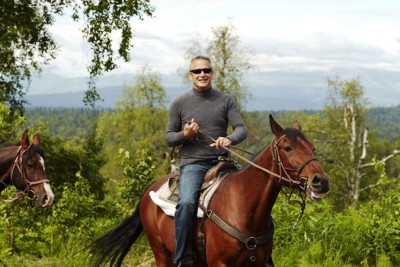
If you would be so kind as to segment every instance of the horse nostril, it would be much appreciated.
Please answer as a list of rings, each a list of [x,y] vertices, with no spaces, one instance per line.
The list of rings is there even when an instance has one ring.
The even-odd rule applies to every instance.
[[[43,196],[42,201],[42,207],[46,207],[48,204],[50,199],[49,199],[48,195],[44,195],[46,196]]]
[[[318,174],[314,176],[312,180],[312,185],[315,186],[320,186],[322,182],[322,179]]]
[[[319,174],[317,174],[312,178],[311,183],[312,187],[317,190],[321,190],[323,192],[328,192],[329,190],[329,186],[328,179],[324,177]]]

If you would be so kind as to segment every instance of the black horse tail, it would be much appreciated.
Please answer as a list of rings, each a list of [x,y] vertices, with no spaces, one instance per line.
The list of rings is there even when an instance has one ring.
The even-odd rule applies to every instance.
[[[139,210],[139,205],[133,215],[127,218],[123,221],[115,228],[93,242],[89,247],[89,251],[93,258],[92,261],[94,266],[104,266],[102,265],[110,261],[110,266],[121,266],[122,262],[126,255],[129,251],[131,247],[143,232],[143,227],[141,222]]]

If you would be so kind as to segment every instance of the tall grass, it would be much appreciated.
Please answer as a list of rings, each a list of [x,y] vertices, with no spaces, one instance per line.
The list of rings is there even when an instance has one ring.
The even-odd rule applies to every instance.
[[[400,266],[400,224],[398,218],[400,210],[400,193],[394,190],[389,190],[379,199],[365,203],[357,209],[349,208],[342,212],[337,212],[325,201],[318,203],[308,203],[304,216],[295,229],[288,230],[275,227],[273,259],[277,267],[281,266],[300,267],[329,267],[333,266],[354,267],[391,267]],[[78,267],[89,266],[91,257],[85,248],[98,237],[104,234],[120,221],[126,215],[111,213],[106,217],[86,218],[75,218],[84,222],[84,228],[79,221],[67,228],[56,223],[66,221],[46,216],[36,216],[33,211],[27,211],[27,207],[7,206],[0,205],[3,214],[8,214],[5,219],[0,221],[0,266],[68,267]],[[131,249],[124,261],[124,266],[140,267],[155,266],[154,257],[144,235]],[[297,206],[290,206],[279,200],[275,206],[273,212],[274,219],[281,224],[288,226],[294,222],[299,211]],[[30,224],[25,219],[29,216],[37,220]],[[15,241],[11,248],[7,240],[12,237]]]

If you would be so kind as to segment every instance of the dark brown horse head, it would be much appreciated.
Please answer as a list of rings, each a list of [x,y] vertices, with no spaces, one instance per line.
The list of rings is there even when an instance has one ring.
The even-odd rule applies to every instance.
[[[14,166],[11,169],[10,177],[13,185],[18,189],[22,191],[33,201],[36,208],[47,208],[51,206],[54,200],[54,195],[51,189],[49,180],[47,176],[45,168],[44,155],[43,151],[39,145],[40,143],[40,135],[35,133],[32,144],[29,140],[28,132],[26,128],[22,135],[20,145],[14,162]]]
[[[292,128],[283,129],[274,119],[270,114],[270,126],[275,138],[273,150],[275,160],[277,165],[279,165],[280,171],[293,182],[284,185],[292,187],[296,185],[302,190],[306,192],[310,199],[316,201],[321,199],[329,190],[329,178],[318,161],[315,156],[315,148],[305,136],[301,129],[300,123],[296,121],[292,126]]]

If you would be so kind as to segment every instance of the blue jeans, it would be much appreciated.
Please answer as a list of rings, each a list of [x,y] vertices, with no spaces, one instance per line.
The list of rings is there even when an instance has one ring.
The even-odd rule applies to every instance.
[[[174,258],[174,263],[177,264],[184,256],[185,249],[193,229],[194,221],[196,217],[201,186],[202,186],[206,172],[217,163],[212,160],[204,162],[197,162],[180,167],[179,188],[179,196],[175,214],[175,234],[176,248]]]

